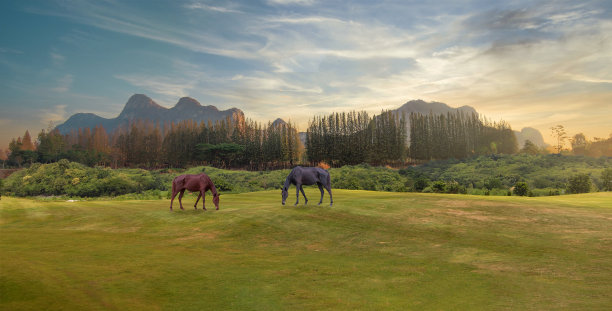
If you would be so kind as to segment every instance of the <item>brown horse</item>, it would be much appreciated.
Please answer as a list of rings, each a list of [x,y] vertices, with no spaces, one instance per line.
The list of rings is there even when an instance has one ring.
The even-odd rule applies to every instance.
[[[180,192],[178,199],[181,208],[183,211],[183,208],[181,200],[186,189],[192,192],[200,192],[193,208],[197,209],[197,204],[200,198],[202,198],[203,204],[203,210],[206,210],[205,205],[205,192],[210,189],[213,196],[213,201],[217,211],[219,208],[219,194],[210,178],[206,174],[203,173],[194,175],[189,174],[177,176],[173,181],[172,186],[172,195],[170,209],[172,212],[172,204],[176,195]]]

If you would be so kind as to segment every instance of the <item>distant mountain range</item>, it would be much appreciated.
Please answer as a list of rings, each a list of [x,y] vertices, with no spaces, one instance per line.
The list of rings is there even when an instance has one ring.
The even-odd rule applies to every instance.
[[[186,120],[213,122],[227,118],[236,119],[244,119],[244,112],[237,108],[233,108],[226,110],[219,110],[213,105],[203,106],[195,99],[188,97],[180,98],[176,105],[169,109],[161,106],[144,94],[136,94],[130,97],[122,111],[116,118],[109,119],[98,116],[92,113],[76,113],[65,122],[56,127],[63,134],[82,128],[93,128],[101,124],[108,132],[112,132],[121,127],[127,126],[132,122],[139,120],[146,120],[163,124],[173,122],[177,123]],[[437,114],[443,114],[461,111],[467,114],[478,113],[472,106],[465,106],[454,108],[440,102],[426,102],[422,100],[411,100],[393,111],[403,113],[407,116],[412,112],[424,114],[432,113]],[[541,147],[546,146],[540,132],[533,128],[528,127],[515,132],[520,148],[528,138],[535,144]],[[279,118],[272,123],[274,125],[287,124],[283,119]],[[300,137],[305,144],[306,133],[301,131]],[[410,133],[408,123],[408,138]]]
[[[457,108],[453,108],[444,103],[438,102],[426,102],[422,100],[412,100],[407,102],[403,105],[394,111],[401,113],[405,113],[407,118],[411,112],[423,114],[429,114],[430,112],[434,114],[439,114],[454,113],[458,111],[461,111],[467,114],[471,114],[473,113],[478,114],[476,110],[472,107],[467,105]]]
[[[524,146],[526,140],[529,140],[536,145],[540,147],[546,147],[549,145],[544,142],[543,137],[539,130],[530,127],[526,127],[519,131],[514,131],[520,149]]]
[[[175,106],[169,109],[161,106],[147,96],[142,94],[136,94],[130,97],[122,111],[116,118],[109,119],[101,117],[92,113],[78,113],[73,115],[65,122],[56,127],[63,134],[82,128],[93,128],[101,124],[108,132],[112,132],[123,126],[127,126],[132,122],[139,120],[146,120],[156,122],[162,124],[174,122],[177,123],[184,120],[207,121],[214,122],[218,120],[223,120],[228,117],[233,118],[244,118],[244,114],[240,109],[234,108],[220,111],[213,105],[203,106],[195,99],[188,97],[184,97],[179,100]]]

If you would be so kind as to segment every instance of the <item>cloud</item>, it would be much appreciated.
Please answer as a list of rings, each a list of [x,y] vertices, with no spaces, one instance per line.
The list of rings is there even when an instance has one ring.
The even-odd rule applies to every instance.
[[[15,54],[23,54],[23,51],[17,49],[2,47],[0,47],[0,53]]]
[[[268,5],[279,5],[284,6],[291,5],[310,6],[314,4],[316,0],[267,0]]]
[[[59,66],[63,65],[65,61],[65,57],[64,56],[60,54],[55,52],[51,52],[50,55],[52,62],[53,65],[55,66]]]
[[[223,13],[243,13],[243,12],[239,10],[226,7],[217,6],[209,5],[205,3],[199,2],[193,2],[193,3],[185,5],[183,6],[186,8],[192,10],[200,10],[216,12]]]
[[[73,76],[70,74],[65,74],[65,75],[57,80],[56,81],[57,85],[53,88],[52,87],[52,91],[56,92],[61,93],[69,91],[72,85],[73,81]]]
[[[67,118],[66,113],[66,109],[67,105],[57,105],[50,109],[41,109],[40,118],[40,123],[44,124],[55,123],[63,122]]]
[[[152,92],[156,94],[164,95],[168,98],[175,99],[189,95],[190,90],[194,88],[196,81],[185,79],[178,79],[165,76],[140,74],[119,74],[114,76],[116,78],[127,82],[135,86],[140,87],[149,92]]]

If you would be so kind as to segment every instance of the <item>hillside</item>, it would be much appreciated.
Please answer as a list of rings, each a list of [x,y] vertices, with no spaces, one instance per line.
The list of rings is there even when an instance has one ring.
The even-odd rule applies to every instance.
[[[0,262],[0,310],[364,310],[606,310],[612,303],[612,232],[610,228],[612,197],[610,193],[566,196],[550,198],[486,197],[449,195],[390,193],[336,190],[334,207],[302,206],[281,206],[279,191],[221,195],[220,211],[193,210],[194,195],[184,197],[186,211],[168,212],[169,200],[136,201],[46,202],[2,197],[0,204],[0,253],[5,254]],[[306,188],[307,196],[316,197],[319,189]]]
[[[129,98],[121,113],[116,118],[108,119],[100,117],[92,113],[78,113],[72,116],[65,122],[56,127],[63,134],[81,128],[93,128],[101,124],[108,132],[112,132],[121,127],[126,127],[132,122],[139,120],[150,121],[162,125],[173,122],[178,123],[184,120],[193,120],[197,122],[214,122],[220,120],[224,120],[228,117],[232,119],[240,118],[244,119],[244,114],[240,109],[234,108],[222,111],[211,105],[207,106],[203,106],[195,99],[188,97],[184,97],[180,99],[175,106],[169,109],[161,106],[147,96],[142,94],[135,94]]]

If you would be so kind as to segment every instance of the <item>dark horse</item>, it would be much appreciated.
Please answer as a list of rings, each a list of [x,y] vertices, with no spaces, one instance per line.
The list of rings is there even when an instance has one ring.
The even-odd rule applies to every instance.
[[[189,174],[177,176],[173,181],[172,186],[172,195],[170,209],[172,212],[172,204],[176,195],[180,192],[178,199],[181,208],[183,211],[183,208],[181,200],[186,189],[192,192],[200,192],[193,208],[197,209],[197,204],[200,198],[202,198],[203,204],[203,210],[206,210],[205,205],[205,192],[210,189],[213,196],[213,201],[217,211],[219,208],[219,194],[210,178],[206,174],[202,173],[197,175],[193,175]]]
[[[285,181],[282,191],[282,204],[284,205],[288,195],[288,190],[291,184],[296,185],[296,206],[299,202],[299,193],[302,192],[305,200],[305,204],[307,204],[308,200],[305,195],[302,185],[310,185],[317,184],[321,192],[321,197],[319,205],[322,203],[324,192],[323,187],[326,189],[330,196],[330,207],[333,203],[333,200],[331,190],[331,182],[330,175],[328,171],[318,167],[305,167],[297,166],[290,172]]]

